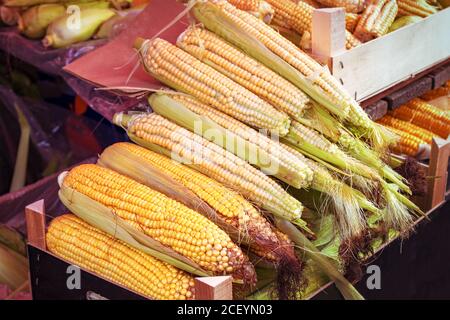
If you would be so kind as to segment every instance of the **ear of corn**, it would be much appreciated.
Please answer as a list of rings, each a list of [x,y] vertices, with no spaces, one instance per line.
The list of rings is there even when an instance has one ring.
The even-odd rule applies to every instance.
[[[207,28],[241,49],[246,53],[281,75],[306,93],[314,100],[325,107],[335,115],[357,127],[365,138],[369,139],[377,150],[382,150],[392,143],[395,136],[385,128],[372,122],[364,111],[348,94],[331,74],[314,60],[271,28],[245,12],[237,9],[226,2],[218,0],[205,0],[196,3],[192,10],[197,19]]]
[[[415,98],[410,101],[407,104],[408,107],[414,110],[416,110],[422,113],[431,115],[436,119],[450,127],[450,117],[443,111],[430,104],[419,98]]]
[[[108,208],[129,225],[185,257],[193,261],[204,269],[217,275],[224,274],[231,274],[236,279],[243,279],[247,283],[255,283],[255,271],[242,251],[231,240],[228,235],[213,223],[198,213],[169,198],[164,195],[113,171],[96,165],[82,165],[72,169],[64,178],[62,186],[73,189]]]
[[[179,299],[194,299],[194,278],[188,274],[174,267],[140,251],[88,224],[72,214],[66,214],[54,219],[50,225],[46,237],[47,244],[49,251],[87,270],[95,273],[153,299]]]
[[[362,15],[355,29],[354,34],[356,37],[365,42],[378,37],[385,35],[394,21],[398,11],[397,1],[393,0],[371,0]]]
[[[0,243],[5,245],[7,247],[20,254],[21,255],[26,256],[27,252],[26,245],[26,241],[22,234],[20,233],[14,229],[5,225],[0,225]]]
[[[112,9],[106,9],[88,8],[90,9],[81,10],[79,14],[79,21],[80,25],[78,27],[76,19],[70,15],[65,15],[55,20],[48,26],[46,35],[42,41],[45,47],[61,48],[72,44],[90,39],[95,33],[101,24],[116,14]]]
[[[58,4],[42,4],[44,5],[35,6],[29,9],[22,14],[19,20],[19,31],[26,36],[30,38],[36,39],[41,38],[45,35],[48,25],[53,21],[61,16],[65,15],[66,9],[64,5]]]
[[[420,20],[424,19],[418,16],[403,16],[396,19],[389,29],[389,32],[392,32],[411,24],[412,24],[422,21]]]
[[[305,109],[309,107],[310,100],[304,93],[289,82],[268,68],[241,52],[213,33],[202,28],[194,26],[187,29],[179,38],[177,44],[181,48],[249,90],[281,111],[296,119],[301,117]]]
[[[15,290],[24,284],[28,279],[28,262],[25,256],[20,254],[6,246],[0,243],[0,284],[6,284],[11,290]]]
[[[387,115],[377,121],[382,124],[398,130],[403,131],[416,137],[422,140],[426,143],[430,144],[435,134],[427,130],[408,122],[397,119],[388,115]]]
[[[157,79],[178,90],[194,96],[200,100],[252,126],[265,129],[280,135],[286,135],[290,123],[289,118],[286,114],[278,111],[266,102],[233,81],[184,51],[164,40],[158,38],[149,42],[138,42],[137,47],[141,53],[143,63],[147,71]]]
[[[273,214],[295,222],[304,229],[308,230],[304,221],[300,220],[303,207],[299,202],[287,194],[278,184],[263,173],[229,152],[211,142],[184,129],[157,114],[152,114],[129,116],[122,114],[116,114],[113,120],[114,123],[127,128],[128,134],[133,141],[149,149],[166,155],[181,162],[222,183]]]
[[[287,237],[278,231],[248,202],[241,196],[212,179],[198,172],[168,158],[139,146],[128,143],[118,143],[107,148],[100,157],[98,163],[130,177],[185,204],[189,207],[206,216],[228,233],[235,242],[248,248],[252,254],[256,254],[255,263],[260,264],[261,260],[274,264],[277,272],[289,276],[285,278],[279,279],[281,286],[287,287],[301,277],[302,266],[296,256],[292,245]],[[166,185],[167,179],[175,182]]]
[[[391,130],[398,134],[401,137],[397,144],[393,145],[392,148],[395,153],[401,154],[405,154],[413,157],[417,156],[421,149],[421,145],[427,144],[427,142],[416,136],[410,133],[394,127],[390,126]]]
[[[366,5],[365,0],[317,0],[319,3],[327,7],[341,7],[345,8],[346,12],[351,13],[358,13],[364,10],[365,6]]]
[[[279,21],[286,21],[293,29],[301,34],[307,32],[311,33],[312,29],[312,18],[314,7],[304,2],[299,2],[296,4],[289,0],[267,0],[272,6],[275,10],[275,17],[274,22]],[[346,31],[346,45],[347,49],[350,49],[361,44],[359,40],[354,37],[350,32]]]
[[[279,143],[225,114],[208,106],[189,96],[179,95],[168,96],[163,94],[155,94],[149,98],[150,104],[155,112],[214,143],[253,165],[258,167],[268,175],[273,175],[291,185],[297,188],[308,187],[314,173],[302,161],[281,149]]]
[[[249,12],[266,23],[271,23],[274,13],[274,11],[270,4],[263,0],[226,0],[230,3],[239,9]]]
[[[397,0],[398,6],[399,7],[398,14],[400,16],[409,16],[413,15],[422,17],[426,17],[438,12],[437,8],[429,4],[428,4],[426,0]]]

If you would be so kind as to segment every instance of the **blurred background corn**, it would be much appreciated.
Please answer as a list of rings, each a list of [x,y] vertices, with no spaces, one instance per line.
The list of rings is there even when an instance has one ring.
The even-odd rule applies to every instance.
[[[46,236],[46,240],[49,251],[60,257],[85,269],[100,275],[108,279],[133,290],[152,299],[177,300],[194,299],[194,279],[191,275],[138,250],[102,231],[91,226],[74,215],[66,214],[52,220]]]
[[[346,25],[346,29],[350,32],[353,33],[358,23],[361,16],[361,15],[354,13],[346,13],[345,18]]]
[[[295,119],[301,118],[305,108],[309,108],[311,102],[308,96],[288,81],[260,63],[235,48],[224,40],[213,33],[196,25],[188,28],[178,39],[177,45],[184,50],[228,77],[260,97],[269,103],[275,108],[286,113],[290,116]]]
[[[48,26],[52,21],[66,14],[66,7],[61,4],[44,4],[42,5],[35,6],[27,10],[21,14],[18,25],[19,31],[26,36],[33,39],[42,38],[45,34]]]
[[[287,115],[277,110],[254,94],[189,54],[166,41],[158,38],[149,42],[138,42],[137,47],[141,52],[144,65],[148,72],[164,83],[176,89],[194,96],[200,100],[252,126],[268,130],[277,134],[283,135],[287,133],[290,122]]]
[[[261,214],[261,213],[240,195],[216,181],[192,169],[165,156],[131,143],[118,143],[106,148],[98,160],[100,164],[149,186],[149,181],[151,177],[145,175],[146,168],[150,172],[156,170],[162,175],[168,176],[187,188],[212,208],[226,224],[232,227],[236,231],[229,235],[237,243],[249,246],[251,251],[268,260],[277,263],[288,260],[292,263],[297,263],[293,249],[283,239],[278,237],[271,225]],[[145,168],[140,170],[127,170],[128,164],[132,165],[136,162],[140,162],[140,168]],[[208,217],[213,221],[219,222],[212,217]]]
[[[182,128],[157,114],[152,114],[132,116],[128,118],[122,114],[116,114],[113,121],[117,125],[127,128],[129,136],[136,142],[150,149],[176,158],[180,161],[238,192],[249,200],[265,209],[270,213],[294,222],[305,228],[306,224],[300,219],[303,208],[301,203],[286,193],[284,189],[273,180],[260,171],[221,147],[209,141]]]
[[[341,7],[345,8],[346,12],[349,13],[358,13],[364,10],[366,0],[317,0],[319,3],[326,7]]]
[[[234,244],[226,233],[202,215],[192,210],[160,193],[125,176],[119,174],[109,169],[96,165],[86,164],[74,168],[64,177],[63,186],[70,188],[113,210],[117,215],[132,226],[184,256],[190,259],[204,269],[218,275],[229,274],[238,279],[243,279],[248,283],[254,283],[256,277],[252,266],[239,247]]]
[[[378,37],[385,35],[396,18],[398,10],[397,2],[394,0],[370,0],[366,8],[362,14],[355,29],[354,34],[357,38],[365,42]]]

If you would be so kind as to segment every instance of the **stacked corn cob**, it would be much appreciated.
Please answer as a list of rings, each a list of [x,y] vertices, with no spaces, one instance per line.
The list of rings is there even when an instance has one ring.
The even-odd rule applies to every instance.
[[[66,214],[54,219],[50,225],[46,237],[47,247],[51,252],[77,265],[133,290],[152,299],[181,300],[194,298],[194,280],[192,276],[168,264],[158,260],[101,231],[91,226],[74,215]]]
[[[366,42],[374,38],[380,37],[387,33],[390,27],[394,21],[398,11],[397,1],[393,0],[371,0],[362,14],[355,28],[354,35],[363,42]]]
[[[415,16],[426,17],[435,13],[438,11],[438,7],[432,5],[428,3],[430,1],[424,0],[397,0],[399,10],[398,13],[399,16]]]
[[[319,3],[327,7],[344,7],[347,13],[359,13],[364,10],[364,9],[366,5],[365,0],[318,0]]]

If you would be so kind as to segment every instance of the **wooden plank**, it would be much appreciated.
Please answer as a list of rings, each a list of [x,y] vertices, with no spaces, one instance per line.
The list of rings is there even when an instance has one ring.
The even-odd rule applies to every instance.
[[[430,161],[429,170],[428,174],[431,178],[428,185],[428,208],[433,208],[439,205],[445,201],[445,194],[447,190],[447,184],[448,172],[447,172],[450,153],[450,141],[437,138],[433,138],[432,144]]]
[[[330,58],[336,55],[340,54],[346,50],[345,45],[346,41],[345,26],[345,10],[342,8],[325,8],[321,9],[315,9],[312,18],[312,53],[314,57],[328,64],[330,62]]]
[[[214,277],[207,277],[195,278],[195,288],[196,300],[232,300],[233,296],[232,291],[232,278],[229,276],[218,276]]]
[[[448,22],[450,18],[450,7],[437,13],[417,23],[410,25],[384,36],[366,43],[360,46],[332,57],[332,72],[343,84],[353,97],[360,101],[376,94],[446,59],[450,56],[450,38],[448,34]]]
[[[44,200],[40,200],[29,205],[25,209],[28,242],[34,246],[44,250],[46,249],[45,234],[45,207]]]
[[[388,102],[388,106],[390,110],[392,110],[406,103],[414,98],[422,95],[432,89],[432,79],[429,77],[424,77],[419,79],[408,86],[401,89],[397,91],[392,93],[384,98]]]

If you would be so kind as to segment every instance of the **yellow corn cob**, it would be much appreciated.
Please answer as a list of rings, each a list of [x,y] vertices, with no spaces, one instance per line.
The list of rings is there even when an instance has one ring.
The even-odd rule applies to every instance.
[[[397,1],[393,0],[371,0],[361,16],[355,29],[354,34],[356,37],[364,42],[370,41],[371,39],[385,35],[394,21],[398,11]]]
[[[205,29],[196,26],[190,28],[179,37],[177,45],[200,60],[257,95],[269,103],[274,107],[286,113],[294,119],[300,119],[306,107],[310,107],[310,100],[307,95],[289,82],[265,66],[241,52],[213,33]]]
[[[426,0],[397,0],[398,6],[398,16],[411,16],[413,15],[422,17],[426,17],[433,14],[437,13],[437,8],[429,4],[428,4]]]
[[[244,279],[246,283],[253,283],[256,278],[253,267],[240,249],[231,240],[228,235],[217,226],[202,215],[194,211],[158,192],[129,178],[108,169],[95,165],[87,164],[73,168],[66,176],[63,181],[63,186],[70,188],[113,210],[115,214],[134,227],[196,263],[205,270],[218,274],[232,274],[235,279]]]
[[[164,40],[158,38],[149,42],[143,42],[137,41],[137,47],[140,51],[144,65],[148,72],[159,80],[178,90],[190,94],[224,112],[252,126],[268,130],[279,135],[283,135],[287,133],[290,122],[289,117],[285,114],[276,110],[269,104],[238,84],[182,50]]]
[[[388,130],[370,120],[368,116],[355,100],[351,97],[337,80],[332,76],[330,72],[269,26],[247,13],[234,7],[225,1],[217,0],[204,0],[196,2],[192,9],[195,16],[204,26],[264,64],[287,79],[336,116],[349,122],[360,137],[367,138],[377,151],[384,150],[391,143],[394,137]]]
[[[361,16],[361,15],[354,13],[346,13],[345,20],[346,24],[346,28],[349,32],[353,33],[358,23]]]
[[[302,2],[306,3],[315,8],[321,8],[322,6],[318,1],[312,0],[289,0],[291,1],[297,4],[297,3]]]
[[[263,0],[226,0],[230,3],[239,9],[249,12],[255,16],[261,19],[266,23],[270,23],[274,15],[274,11],[270,4]]]
[[[126,170],[120,163],[122,159],[128,162],[139,161],[142,167],[158,171],[162,175],[167,176],[184,186],[215,210],[221,219],[235,231],[230,235],[235,242],[250,246],[252,252],[257,252],[260,256],[277,263],[290,258],[295,263],[296,259],[293,248],[280,241],[268,221],[246,200],[242,196],[212,179],[188,167],[169,158],[131,143],[117,143],[105,149],[98,162],[102,165],[152,187],[142,175],[144,169],[137,171]]]
[[[283,180],[287,181],[296,180],[295,188],[304,188],[309,186],[314,174],[301,159],[291,154],[282,148],[279,142],[277,142],[227,115],[206,105],[191,97],[182,95],[174,95],[173,99],[179,102],[192,112],[210,119],[219,125],[250,143],[254,144],[266,152],[272,158],[284,166],[290,169],[289,172],[296,177],[296,179],[288,178]],[[239,149],[236,154],[239,156]]]
[[[430,91],[419,97],[425,101],[429,101],[442,97],[450,97],[450,87],[449,87],[443,86],[445,87],[440,87]]]
[[[364,10],[365,6],[365,0],[317,0],[319,3],[326,7],[344,7],[347,13],[358,13]]]
[[[225,185],[241,194],[246,198],[272,213],[276,215],[297,223],[304,228],[305,224],[301,219],[301,214],[303,207],[300,202],[293,198],[273,180],[241,159],[217,145],[180,127],[159,115],[153,113],[144,115],[135,115],[130,118],[122,114],[118,114],[114,117],[113,122],[128,129],[128,133],[134,141],[150,149],[176,158],[180,161]]]
[[[424,129],[409,122],[404,121],[400,120],[388,115],[387,115],[377,121],[382,124],[408,133],[415,136],[429,144],[431,143],[432,139],[435,135],[428,130]]]
[[[304,2],[300,2],[296,4],[288,0],[267,0],[271,5],[275,11],[275,17],[274,22],[281,20],[282,21],[286,21],[290,24],[293,29],[301,34],[305,32],[311,32],[312,26],[312,15],[315,8],[310,5]],[[360,44],[358,40],[354,38],[352,34],[347,31],[346,34],[347,41],[346,44],[347,49],[350,49]]]
[[[418,126],[428,130],[441,137],[445,139],[449,136],[450,132],[450,126],[436,118],[431,114],[422,112],[419,110],[412,108],[407,105],[403,105],[392,112],[392,116],[401,120],[412,123]]]
[[[46,237],[48,249],[53,253],[89,271],[93,272],[150,298],[169,300],[177,299],[181,300],[194,298],[194,280],[191,275],[138,250],[102,231],[91,226],[72,214],[68,214],[55,218],[50,225]]]
[[[415,157],[419,151],[419,149],[421,144],[426,144],[426,142],[415,136],[404,131],[396,129],[392,127],[388,127],[399,136],[400,136],[400,140],[396,144],[392,146],[392,150],[397,153],[404,154]]]
[[[421,99],[419,98],[415,98],[413,99],[407,103],[407,106],[414,110],[416,110],[426,114],[432,115],[435,119],[440,121],[450,126],[450,117],[449,117],[441,110],[432,105],[427,103]]]

